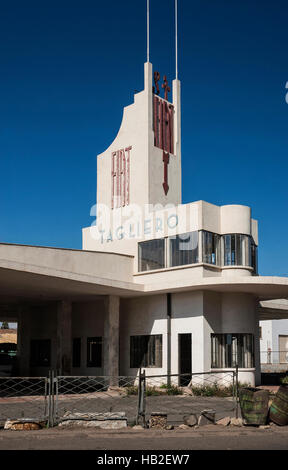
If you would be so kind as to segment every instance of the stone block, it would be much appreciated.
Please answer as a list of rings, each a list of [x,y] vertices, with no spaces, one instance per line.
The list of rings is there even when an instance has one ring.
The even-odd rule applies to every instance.
[[[231,420],[231,418],[229,417],[225,417],[221,419],[216,422],[217,425],[228,426],[230,424]]]
[[[198,419],[197,415],[193,414],[185,416],[184,415],[183,420],[185,425],[192,427],[198,424]]]
[[[231,420],[230,424],[234,426],[243,426],[243,422],[242,418],[231,418]]]

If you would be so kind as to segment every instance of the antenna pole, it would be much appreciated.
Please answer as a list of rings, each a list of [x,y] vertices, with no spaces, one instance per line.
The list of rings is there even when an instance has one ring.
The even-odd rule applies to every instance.
[[[147,62],[151,61],[150,60],[150,25],[150,4],[149,0],[147,0]]]
[[[175,0],[175,53],[176,71],[176,80],[178,80],[178,0]]]

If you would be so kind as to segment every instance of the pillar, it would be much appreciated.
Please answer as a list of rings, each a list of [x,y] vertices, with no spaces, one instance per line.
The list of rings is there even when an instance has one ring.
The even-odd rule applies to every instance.
[[[65,300],[58,302],[57,309],[57,361],[56,365],[57,369],[62,376],[71,375],[72,369],[72,305],[70,301]]]
[[[117,296],[108,296],[105,300],[105,306],[104,329],[104,375],[116,377],[119,376],[119,325],[120,313],[119,315],[120,298]]]
[[[29,306],[20,306],[18,312],[17,337],[17,366],[18,370],[17,375],[24,377],[30,376],[30,351],[31,329],[31,315]]]

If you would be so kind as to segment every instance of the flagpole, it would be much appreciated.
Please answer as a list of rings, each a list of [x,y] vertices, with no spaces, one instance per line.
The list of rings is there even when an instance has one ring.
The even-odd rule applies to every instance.
[[[149,0],[147,0],[147,62],[151,61],[150,60],[150,27],[149,29],[150,23],[150,4]]]

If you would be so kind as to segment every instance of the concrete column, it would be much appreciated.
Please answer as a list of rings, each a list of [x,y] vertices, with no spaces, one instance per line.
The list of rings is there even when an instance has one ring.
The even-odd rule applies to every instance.
[[[18,313],[17,336],[17,355],[18,371],[18,375],[24,377],[30,376],[30,352],[31,330],[31,315],[29,306],[19,307]]]
[[[64,300],[58,303],[57,308],[57,361],[56,366],[58,371],[59,369],[61,375],[71,375],[72,369],[72,305],[70,301]]]
[[[105,300],[104,334],[104,375],[112,376],[115,377],[119,376],[119,325],[120,313],[119,315],[120,298],[117,296],[108,296]]]

